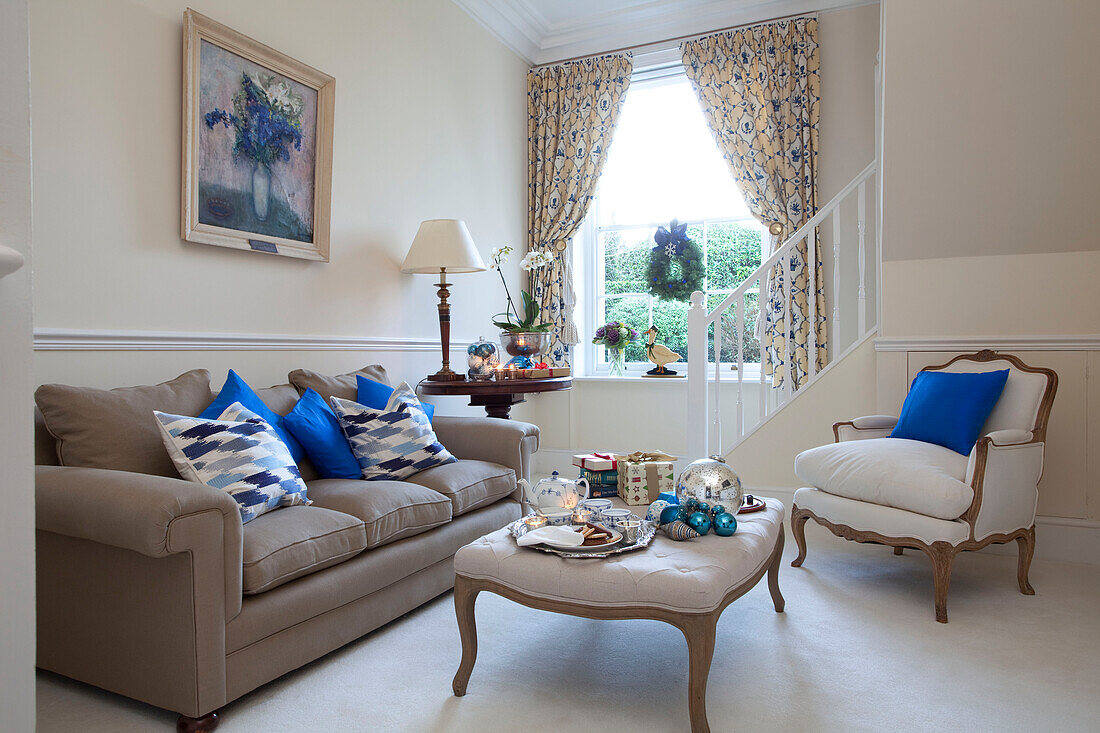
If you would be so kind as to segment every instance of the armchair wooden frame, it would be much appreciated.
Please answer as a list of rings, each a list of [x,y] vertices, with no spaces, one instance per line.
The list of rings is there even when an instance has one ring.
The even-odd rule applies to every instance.
[[[944,541],[929,543],[914,537],[889,536],[828,521],[808,509],[793,505],[791,516],[792,533],[798,548],[798,555],[791,563],[793,567],[800,567],[806,558],[805,525],[810,518],[838,536],[848,540],[893,546],[895,555],[902,555],[904,548],[919,549],[930,557],[933,567],[935,617],[937,622],[948,623],[946,604],[954,558],[960,552],[978,550],[990,545],[1016,541],[1019,549],[1017,578],[1021,594],[1031,595],[1035,592],[1027,578],[1035,547],[1035,524],[1011,532],[991,535],[976,540],[975,526],[982,504],[986,465],[991,449],[1000,446],[990,436],[982,436],[974,448],[974,469],[971,483],[973,498],[970,506],[961,518],[969,525],[969,538],[957,545]],[[1047,368],[1029,366],[1013,355],[983,350],[976,353],[959,355],[942,365],[926,367],[920,371],[936,371],[944,369],[961,360],[978,362],[1007,361],[1020,371],[1046,375],[1046,385],[1037,413],[1030,440],[1013,445],[1045,444],[1048,421],[1058,385],[1057,372]],[[833,424],[834,442],[841,442],[841,430],[866,433],[864,437],[887,437],[889,429],[878,426],[870,427],[857,425],[856,421],[844,421]],[[887,435],[872,436],[885,430]]]

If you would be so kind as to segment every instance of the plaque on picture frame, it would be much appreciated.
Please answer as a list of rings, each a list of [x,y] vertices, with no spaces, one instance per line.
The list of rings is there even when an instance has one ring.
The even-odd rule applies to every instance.
[[[187,241],[327,262],[329,258],[333,124],[335,84],[334,78],[189,9],[184,14],[182,209],[182,237]]]

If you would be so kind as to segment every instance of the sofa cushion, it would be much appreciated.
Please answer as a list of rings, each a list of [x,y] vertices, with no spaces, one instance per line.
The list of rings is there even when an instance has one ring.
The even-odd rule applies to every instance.
[[[318,507],[295,506],[266,514],[245,525],[243,532],[243,552],[242,585],[244,594],[262,593],[292,580],[341,562],[357,554],[367,547],[364,523],[353,516]]]
[[[265,388],[258,388],[254,390],[256,395],[262,400],[265,405],[277,414],[285,417],[293,410],[299,400],[298,390],[288,383]],[[302,479],[308,482],[321,476],[309,458],[307,450],[307,455],[296,459]],[[288,424],[284,419],[284,425]]]
[[[355,402],[368,407],[379,410],[384,409],[395,389],[387,384],[371,379],[359,374],[356,378],[358,387]],[[421,403],[430,422],[434,419],[435,405],[422,401]]]
[[[276,508],[308,503],[306,486],[289,451],[271,425],[239,403],[233,403],[216,419],[172,415],[154,411],[165,447],[183,479],[225,491],[237,501],[244,524]]]
[[[304,448],[320,477],[355,479],[361,478],[361,468],[349,445],[338,420],[331,408],[319,394],[310,389],[303,394],[294,407],[284,418],[284,424]]]
[[[406,481],[427,487],[448,497],[452,503],[452,515],[456,517],[470,511],[494,502],[511,494],[516,488],[517,480],[513,469],[489,462],[476,460],[459,460],[455,462],[427,469],[409,477]]]
[[[318,393],[327,401],[333,396],[348,400],[356,401],[358,394],[357,376],[361,375],[384,384],[388,384],[388,377],[384,368],[379,365],[368,365],[354,372],[333,376],[326,375],[306,369],[300,369],[292,371],[288,374],[288,379],[301,395],[308,389],[312,389]]]
[[[965,481],[968,458],[950,449],[921,441],[891,438],[879,438],[826,445],[803,452],[795,458],[795,473],[810,486],[834,495],[909,511],[945,520],[955,520],[968,509],[973,499],[973,490]]]
[[[403,480],[423,470],[456,461],[455,457],[438,441],[421,404],[408,384],[402,382],[391,396],[384,410],[375,410],[357,403],[333,397],[330,402],[362,471],[362,477],[369,480]]]
[[[426,487],[406,482],[338,479],[321,479],[308,483],[309,495],[315,506],[345,513],[358,518],[365,523],[367,548],[376,547],[421,533],[450,521],[452,514],[451,501],[445,496]]]
[[[185,373],[174,379],[160,384],[107,390],[52,384],[41,385],[36,391],[35,399],[49,433],[56,439],[57,452],[61,465],[129,471],[171,477],[178,477],[176,469],[164,447],[153,411],[157,410],[178,415],[197,416],[213,399],[208,370],[196,369]]]
[[[296,463],[305,457],[305,450],[283,423],[283,415],[270,408],[260,397],[234,370],[230,369],[222,388],[215,399],[199,416],[208,419],[217,419],[231,404],[239,403],[271,425],[289,450]]]

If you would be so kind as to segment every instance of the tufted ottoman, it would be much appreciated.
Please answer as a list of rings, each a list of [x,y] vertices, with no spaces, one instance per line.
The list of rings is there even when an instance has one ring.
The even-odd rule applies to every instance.
[[[463,696],[476,659],[477,646],[474,607],[478,592],[490,591],[528,607],[596,619],[654,619],[673,624],[685,634],[689,653],[689,710],[693,733],[709,731],[705,708],[706,684],[714,648],[717,621],[724,608],[754,586],[768,571],[770,592],[777,612],[783,612],[784,602],[778,586],[778,573],[784,540],[784,508],[781,502],[767,498],[764,511],[739,516],[736,535],[726,538],[710,535],[683,542],[674,542],[659,533],[648,548],[603,559],[569,559],[518,546],[506,528],[495,531],[460,549],[455,556],[455,606],[463,648],[461,663],[453,682],[454,695]]]

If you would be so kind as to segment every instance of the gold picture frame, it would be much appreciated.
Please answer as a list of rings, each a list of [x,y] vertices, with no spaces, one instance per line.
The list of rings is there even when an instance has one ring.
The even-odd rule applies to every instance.
[[[182,196],[182,238],[187,241],[325,262],[329,261],[333,125],[335,86],[334,78],[187,8],[184,17]]]

